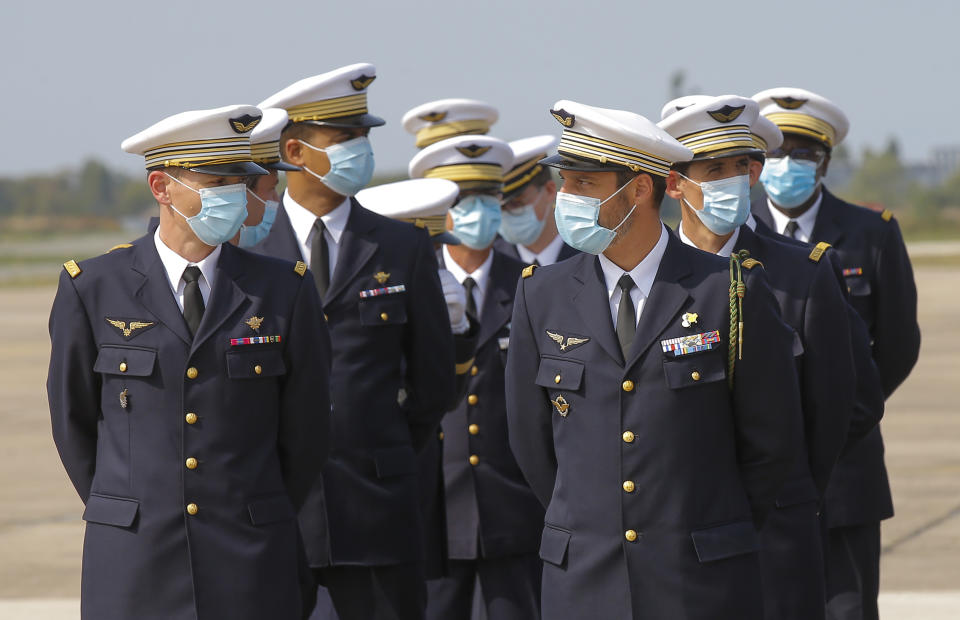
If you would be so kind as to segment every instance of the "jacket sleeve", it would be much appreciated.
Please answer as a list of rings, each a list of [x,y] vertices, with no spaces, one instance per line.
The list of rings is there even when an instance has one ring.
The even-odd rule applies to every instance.
[[[875,309],[875,327],[873,335],[873,355],[879,369],[884,395],[888,398],[907,377],[918,359],[920,344],[920,332],[917,320],[917,294],[912,267],[896,220],[892,219],[885,226],[886,230],[881,243],[874,272],[876,276]]]
[[[746,290],[743,306],[743,337],[742,358],[736,361],[732,394],[738,458],[741,477],[751,505],[755,524],[759,528],[775,502],[776,495],[787,478],[796,457],[795,438],[802,430],[801,400],[793,354],[793,330],[782,322],[776,300],[769,288],[762,267],[743,271]]]
[[[545,391],[535,383],[539,365],[539,353],[526,305],[525,290],[525,279],[520,279],[514,303],[511,332],[511,343],[507,360],[505,386],[509,444],[516,460],[526,480],[542,504],[547,507],[552,497],[557,471],[557,462],[553,444],[552,409]]]
[[[62,272],[49,320],[49,331],[51,339],[51,355],[47,381],[47,389],[53,437],[65,469],[81,499],[87,502],[95,471],[97,447],[97,429],[101,411],[100,403],[101,383],[99,375],[93,370],[98,350],[92,334],[90,320],[73,281],[66,272]]]
[[[415,450],[419,451],[433,434],[444,413],[456,405],[454,342],[438,273],[438,266],[432,245],[426,232],[419,235],[407,296],[410,301],[404,347],[406,355],[406,375],[404,384],[407,396],[403,408],[410,428]]]
[[[804,316],[804,336],[803,369],[801,382],[804,422],[811,472],[821,498],[825,492],[831,472],[837,461],[847,438],[855,399],[856,375],[847,310],[848,304],[832,269],[830,261],[817,262]]]
[[[309,270],[299,281],[299,289],[295,298],[289,329],[288,343],[284,350],[285,362],[288,369],[280,396],[280,419],[278,447],[285,484],[295,507],[300,508],[329,454],[330,442],[330,380],[331,350],[330,338],[312,276]]]

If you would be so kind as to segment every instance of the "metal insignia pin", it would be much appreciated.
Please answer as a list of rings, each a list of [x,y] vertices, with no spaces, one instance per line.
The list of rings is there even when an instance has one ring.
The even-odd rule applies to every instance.
[[[119,395],[119,399],[121,408],[126,409],[128,406],[128,389],[124,388]]]
[[[388,272],[379,271],[373,275],[374,279],[380,284],[385,284],[389,280],[390,276]]]
[[[244,323],[256,332],[258,332],[261,325],[263,321],[263,317],[252,316]]]
[[[682,326],[686,328],[690,327],[698,321],[698,313],[684,313],[682,316]]]
[[[551,403],[554,405],[561,417],[567,417],[569,410],[570,405],[564,398],[561,394],[556,397],[556,399],[551,399]]]

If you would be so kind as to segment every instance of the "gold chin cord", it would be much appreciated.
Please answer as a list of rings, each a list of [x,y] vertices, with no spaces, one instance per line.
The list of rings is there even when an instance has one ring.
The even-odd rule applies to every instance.
[[[749,250],[741,250],[731,254],[729,269],[730,274],[729,301],[730,317],[728,351],[728,385],[732,390],[736,360],[742,359],[743,327],[743,301],[746,290],[742,275],[742,261],[749,259]]]

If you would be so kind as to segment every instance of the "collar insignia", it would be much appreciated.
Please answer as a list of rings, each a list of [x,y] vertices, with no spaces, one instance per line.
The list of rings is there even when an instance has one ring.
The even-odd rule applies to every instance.
[[[257,333],[263,321],[263,317],[252,316],[246,320],[245,323],[247,325]]]
[[[243,134],[251,131],[258,125],[262,118],[261,116],[253,116],[246,114],[240,117],[229,119],[230,125],[235,132],[239,134]]]
[[[726,105],[719,109],[707,112],[713,119],[720,123],[728,123],[738,118],[745,108],[745,106],[734,107]]]
[[[682,316],[682,327],[688,328],[697,323],[698,319],[698,313],[684,313]]]
[[[383,285],[388,281],[390,277],[390,273],[385,272],[383,271],[379,271],[373,275],[373,277],[377,283]]]
[[[796,109],[805,104],[809,100],[803,99],[798,99],[791,97],[774,97],[773,100],[776,104],[782,108],[792,110]]]
[[[491,146],[484,147],[474,144],[463,147],[457,147],[456,151],[469,158],[476,158],[481,156],[490,150]]]
[[[351,81],[351,85],[355,90],[360,91],[366,89],[376,78],[376,76],[371,76],[361,75],[361,76]]]
[[[591,338],[570,336],[565,337],[561,334],[557,332],[546,330],[548,337],[559,345],[561,352],[564,352],[568,349],[577,347],[588,342]]]
[[[565,418],[568,414],[570,405],[564,398],[562,395],[558,395],[555,399],[551,399],[551,403],[553,404],[560,415]]]
[[[565,128],[571,128],[575,122],[575,116],[562,109],[550,110],[551,115]]]
[[[419,119],[427,122],[434,123],[442,121],[447,117],[448,113],[446,112],[432,112],[419,116]]]
[[[141,333],[137,330],[144,330],[155,325],[155,322],[141,321],[137,320],[125,321],[105,317],[105,320],[114,327],[118,329],[121,335],[127,340]]]

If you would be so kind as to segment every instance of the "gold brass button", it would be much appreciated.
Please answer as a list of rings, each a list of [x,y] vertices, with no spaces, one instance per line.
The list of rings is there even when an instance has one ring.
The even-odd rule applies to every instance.
[[[468,427],[468,432],[472,435],[478,435],[479,433],[479,426],[476,424],[470,424]]]
[[[185,421],[189,424],[195,424],[198,420],[198,415],[192,412],[190,412],[185,415]]]
[[[479,457],[476,455],[472,455],[469,457],[469,461],[472,466],[477,466],[479,463]]]
[[[476,405],[478,402],[478,396],[475,394],[470,394],[467,400],[469,405]]]
[[[478,374],[479,370],[477,366],[473,366],[470,371],[471,376],[475,376]]]
[[[193,379],[197,378],[198,374],[198,370],[194,367],[189,367],[186,374],[189,379]]]
[[[389,315],[385,312],[380,314],[380,317],[382,321],[387,321],[389,317]]]
[[[262,366],[258,364],[254,366],[254,372],[258,375],[262,374]]]
[[[635,483],[632,481],[628,480],[623,482],[623,487],[624,491],[628,493],[632,493],[635,489]]]
[[[187,511],[189,515],[195,515],[199,512],[198,506],[194,503],[189,503],[186,508]]]
[[[561,375],[559,374],[557,374],[554,379],[555,384],[557,384],[561,383],[562,379]]]
[[[445,432],[441,431],[438,434],[438,438],[441,440],[445,439],[444,438],[444,433]]]
[[[634,433],[630,431],[625,431],[622,436],[623,441],[627,443],[631,443],[634,441],[635,437]]]
[[[622,383],[622,387],[623,391],[628,392],[629,392],[633,391],[635,386],[633,381],[629,380],[627,380]]]
[[[122,372],[126,372],[128,367],[126,363],[127,362],[121,362],[119,365],[119,371]]]
[[[695,381],[699,381],[701,378],[701,374],[697,371],[693,371],[691,374],[691,378]]]
[[[188,469],[192,470],[197,468],[198,464],[198,460],[195,457],[191,457],[186,459],[185,464]]]
[[[637,540],[638,536],[636,531],[631,529],[625,532],[625,539],[629,542],[633,542]]]

